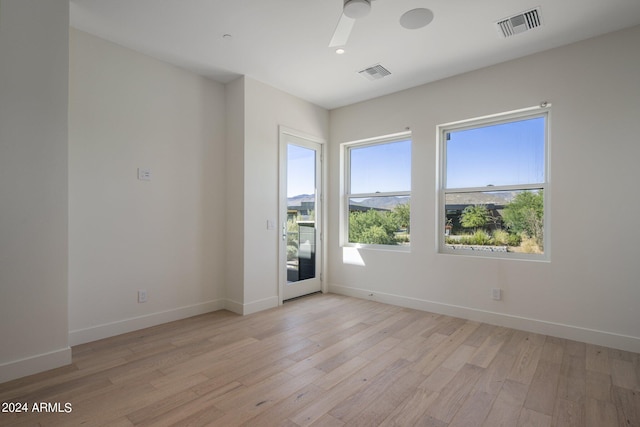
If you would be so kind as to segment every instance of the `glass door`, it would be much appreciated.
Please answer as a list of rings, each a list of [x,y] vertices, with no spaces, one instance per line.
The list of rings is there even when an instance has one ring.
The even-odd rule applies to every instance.
[[[281,263],[281,290],[282,300],[294,298],[321,290],[321,211],[321,143],[287,132],[281,132],[281,231],[280,259]]]

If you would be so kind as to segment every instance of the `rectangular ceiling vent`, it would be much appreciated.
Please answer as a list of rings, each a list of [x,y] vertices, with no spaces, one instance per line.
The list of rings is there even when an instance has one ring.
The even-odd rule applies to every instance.
[[[505,38],[507,38],[527,31],[538,27],[542,25],[541,16],[539,7],[501,20],[496,23],[500,34]]]
[[[387,76],[391,74],[391,72],[380,64],[372,66],[357,72],[361,75],[365,77],[370,80],[377,80]]]

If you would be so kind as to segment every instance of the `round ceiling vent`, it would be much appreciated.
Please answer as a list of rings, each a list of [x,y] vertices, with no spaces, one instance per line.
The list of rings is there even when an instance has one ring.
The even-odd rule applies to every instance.
[[[418,29],[426,26],[433,20],[434,16],[433,12],[431,10],[424,8],[417,8],[408,11],[403,14],[400,18],[400,23],[404,28],[409,29]]]

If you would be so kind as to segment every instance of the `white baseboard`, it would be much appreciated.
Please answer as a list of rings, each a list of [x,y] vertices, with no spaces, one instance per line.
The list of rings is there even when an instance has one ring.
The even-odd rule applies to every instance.
[[[240,315],[243,315],[244,308],[243,304],[232,300],[226,299],[224,302],[224,309]]]
[[[229,300],[225,300],[225,309],[241,315],[247,315],[255,313],[276,307],[279,305],[279,300],[277,296],[273,296],[260,300],[251,302],[244,304],[235,301]]]
[[[460,306],[436,302],[403,296],[389,294],[363,289],[329,284],[329,292],[363,299],[372,300],[398,306],[447,315],[500,326],[567,339],[633,352],[640,353],[640,337],[636,337],[540,320]]]
[[[0,365],[0,383],[2,383],[16,379],[48,370],[71,364],[72,360],[70,346],[62,349],[37,355],[22,359],[5,363]]]
[[[73,346],[149,327],[206,313],[219,310],[226,308],[226,302],[221,299],[206,302],[145,315],[126,319],[82,329],[74,330],[69,332],[69,344]]]

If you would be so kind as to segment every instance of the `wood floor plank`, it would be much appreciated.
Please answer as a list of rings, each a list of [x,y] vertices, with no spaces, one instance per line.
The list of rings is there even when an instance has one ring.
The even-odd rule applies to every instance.
[[[558,380],[561,367],[560,363],[555,363],[545,360],[540,360],[530,386],[524,405],[524,407],[552,416],[555,404]]]
[[[451,370],[457,372],[466,364],[477,349],[471,345],[462,344],[455,349],[455,351],[440,365],[443,367]]]
[[[442,366],[435,369],[418,387],[438,393],[456,376],[457,372]]]
[[[302,390],[309,385],[320,376],[325,375],[322,371],[312,368],[300,375],[289,379],[283,384],[279,382],[279,379],[275,381],[266,380],[259,384],[237,393],[232,392],[230,396],[224,395],[214,401],[215,406],[226,413],[215,422],[222,426],[235,426],[240,425],[255,417],[284,400],[289,396],[295,393],[302,394]]]
[[[598,400],[602,402],[612,402],[612,388],[611,377],[610,375],[591,371],[586,371],[586,389],[585,391],[586,397]]]
[[[329,294],[298,299],[276,308],[246,316],[221,311],[198,316],[73,347],[72,365],[0,384],[0,402],[71,403],[71,413],[0,413],[2,427],[35,426],[239,426],[430,426],[434,427],[477,426],[640,426],[640,354],[623,351],[364,300]]]
[[[611,374],[612,384],[615,386],[632,390],[640,391],[640,384],[634,364],[632,362],[614,359],[611,364]]]
[[[427,409],[426,414],[446,423],[452,422],[451,421],[471,392],[475,383],[482,374],[483,369],[476,366],[467,364],[460,370],[448,384],[444,387],[435,400]]]
[[[520,343],[517,358],[507,378],[525,384],[530,384],[536,370],[538,362],[541,356],[544,343],[544,337],[536,334],[528,334]]]
[[[544,344],[541,356],[541,360],[546,360],[550,362],[555,363],[561,364],[563,360],[565,345],[565,340],[559,338],[551,337],[547,337]]]
[[[421,361],[416,362],[416,367],[421,370],[422,374],[428,375],[449,358],[449,357],[469,336],[474,331],[479,327],[479,323],[469,321],[461,324],[457,322],[458,328],[453,332],[443,341],[423,357]]]
[[[621,425],[628,426],[640,426],[640,393],[635,391],[615,386],[613,388],[613,397],[618,416],[618,419]]]
[[[601,372],[599,373],[610,374],[611,369],[610,365],[608,349],[607,348],[590,344],[586,344],[586,356],[585,360],[586,364],[586,368],[588,371]]]
[[[496,396],[502,388],[515,362],[516,358],[515,356],[504,352],[499,352],[493,360],[485,370],[475,386],[479,391],[483,391]]]
[[[501,390],[497,396],[483,424],[483,427],[498,427],[502,426],[507,427],[514,426],[517,424],[528,390],[528,386],[517,382],[506,380]]]
[[[398,359],[391,365],[370,380],[366,388],[363,388],[350,396],[332,409],[329,413],[334,417],[346,423],[348,423],[361,413],[371,402],[377,400],[385,391],[388,386],[393,383],[394,379],[407,373],[409,362],[404,359]]]
[[[485,324],[481,324],[464,342],[465,345],[469,345],[475,347],[479,347],[486,342],[489,337],[496,333],[496,330],[500,328],[493,325]]]
[[[570,400],[576,402],[583,402],[586,394],[586,365],[585,346],[574,342],[568,342],[567,350],[564,354],[558,383],[557,398]]]
[[[438,396],[438,393],[423,388],[417,387],[407,398],[392,411],[388,415],[380,424],[381,427],[395,426],[400,427],[407,426],[420,425],[418,422],[423,416],[426,411],[427,407],[431,405]]]
[[[482,425],[489,412],[496,397],[488,393],[476,390],[472,390],[470,395],[464,402],[451,421],[448,427],[474,427]]]
[[[551,426],[552,417],[527,408],[523,408],[520,413],[519,419],[518,420],[517,427],[547,427]]]
[[[315,427],[340,427],[345,425],[345,423],[335,418],[328,414],[325,414],[319,419],[310,426]],[[293,425],[298,426],[297,424],[293,423]]]
[[[308,426],[320,419],[324,414],[328,413],[336,406],[368,385],[369,381],[392,364],[401,358],[402,354],[402,349],[395,349],[385,354],[380,356],[375,362],[369,363],[354,373],[326,392],[322,397],[293,415],[289,419],[301,426]]]
[[[330,389],[345,379],[371,362],[371,361],[360,356],[356,356],[332,371],[314,382],[316,384],[326,390]]]
[[[606,402],[591,398],[589,398],[586,403],[585,414],[585,427],[617,426],[619,423],[616,408],[614,404],[610,402]]]
[[[520,406],[514,406],[504,401],[498,397],[494,402],[487,416],[483,422],[482,427],[508,427],[515,426],[517,423],[521,408]]]
[[[242,426],[254,426],[258,427],[267,426],[279,426],[284,424],[290,415],[311,403],[323,393],[323,389],[312,383],[305,386],[301,389],[296,391],[290,395],[259,414],[243,423]]]
[[[179,425],[205,425],[218,419],[225,415],[223,411],[215,407],[213,403],[218,397],[243,386],[238,382],[234,382],[205,394],[201,395],[194,399],[159,416],[153,416],[139,423],[138,426],[148,426],[159,427]]]
[[[552,425],[556,426],[575,427],[583,427],[585,424],[585,411],[584,404],[564,399],[558,399],[555,403],[555,407],[552,418]]]
[[[498,353],[500,349],[510,337],[512,335],[513,331],[506,328],[501,328],[495,327],[492,332],[477,348],[469,362],[469,363],[486,369]]]
[[[385,387],[380,395],[373,399],[368,399],[372,401],[348,424],[351,426],[356,427],[360,426],[365,427],[380,425],[390,413],[405,400],[410,395],[417,390],[417,386],[424,378],[407,369],[404,374],[390,384]]]

